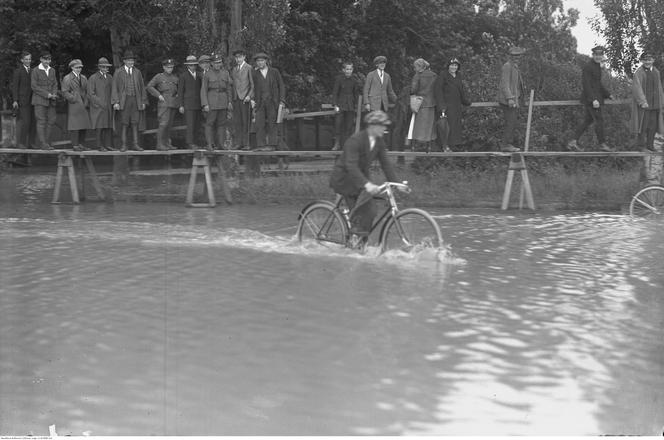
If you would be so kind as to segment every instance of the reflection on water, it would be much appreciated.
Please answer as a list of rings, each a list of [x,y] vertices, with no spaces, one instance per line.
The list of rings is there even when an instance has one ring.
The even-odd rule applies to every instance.
[[[210,211],[163,204],[93,204],[77,206],[1,205],[0,211],[0,434],[43,435],[55,423],[59,434],[128,435],[335,434],[660,434],[664,421],[664,325],[664,225],[615,215],[506,215],[492,211],[445,211],[436,216],[451,252],[436,256],[396,254],[381,256],[300,246],[292,240],[298,207],[220,207]]]

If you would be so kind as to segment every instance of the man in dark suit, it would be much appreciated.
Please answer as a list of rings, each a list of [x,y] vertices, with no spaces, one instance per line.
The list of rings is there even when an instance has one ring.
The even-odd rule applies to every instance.
[[[20,58],[21,66],[16,69],[13,75],[12,88],[13,108],[17,115],[16,128],[16,144],[17,148],[24,149],[30,145],[29,141],[33,110],[31,105],[32,93],[30,74],[32,57],[30,53],[26,52],[22,52]]]
[[[143,148],[139,146],[138,132],[145,130],[145,120],[144,113],[148,100],[143,77],[139,69],[134,66],[135,62],[135,57],[132,51],[126,51],[123,57],[124,66],[117,69],[113,78],[112,101],[114,110],[118,112],[118,117],[121,128],[121,151],[127,151],[127,127],[131,125],[133,137],[133,145],[131,149],[142,152]]]
[[[589,126],[594,123],[597,139],[600,144],[600,150],[610,152],[615,150],[607,144],[605,139],[602,109],[605,99],[612,99],[611,94],[602,83],[602,76],[601,67],[604,57],[604,48],[601,46],[597,46],[591,49],[592,53],[592,59],[582,67],[582,93],[580,101],[584,106],[584,119],[578,126],[574,133],[574,137],[567,145],[568,149],[572,151],[582,151],[582,148],[578,145],[578,141]]]
[[[180,76],[177,95],[180,103],[179,108],[179,112],[185,116],[186,132],[186,143],[188,149],[198,149],[195,140],[195,135],[197,130],[200,126],[201,104],[201,95],[202,73],[197,72],[198,60],[194,55],[188,55],[185,62],[186,69]]]
[[[50,143],[50,137],[52,129],[56,119],[56,100],[59,96],[57,74],[54,68],[50,66],[51,60],[51,56],[49,52],[45,52],[40,55],[40,64],[31,71],[31,87],[33,92],[31,102],[33,106],[36,123],[36,129],[41,149],[53,149]]]
[[[386,146],[383,138],[386,128],[390,123],[388,116],[385,112],[378,110],[369,113],[365,118],[367,128],[351,136],[344,145],[342,154],[336,160],[330,180],[330,187],[337,193],[343,196],[351,212],[351,233],[355,234],[365,241],[368,237],[376,211],[373,195],[378,192],[379,186],[370,181],[370,166],[373,161],[378,159],[388,181],[396,182],[398,180],[386,153]]]
[[[254,94],[254,86],[253,81],[252,68],[245,60],[246,55],[243,49],[238,49],[233,52],[236,62],[236,66],[232,69],[231,76],[233,83],[232,101],[234,129],[234,140],[236,148],[241,149],[249,145],[249,131],[251,120],[251,111],[250,102]]]
[[[253,73],[254,93],[254,98],[252,104],[256,111],[256,132],[257,148],[264,150],[275,150],[278,144],[277,133],[277,118],[280,105],[285,106],[285,87],[280,73],[278,70],[267,65],[268,57],[265,53],[259,53],[254,56],[256,64],[256,69]]]
[[[335,141],[333,150],[339,150],[346,140],[352,133],[357,111],[356,107],[361,91],[360,86],[353,74],[353,63],[344,61],[342,71],[343,73],[337,76],[333,87],[332,98],[333,104],[337,113],[335,116]]]

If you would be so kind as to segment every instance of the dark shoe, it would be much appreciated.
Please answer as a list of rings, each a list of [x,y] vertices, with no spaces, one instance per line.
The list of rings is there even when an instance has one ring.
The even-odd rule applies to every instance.
[[[502,152],[511,152],[509,153],[519,152],[520,150],[520,149],[510,144],[508,144],[501,149]]]
[[[130,148],[130,149],[136,151],[143,151],[145,150],[141,147],[137,145],[135,145]]]
[[[191,150],[197,150],[202,148],[195,144],[189,144],[187,148]]]
[[[85,151],[85,148],[81,145],[74,145],[73,148],[74,152],[75,151],[81,152],[79,151]]]
[[[156,150],[159,151],[168,151],[168,147],[163,145],[160,145],[156,147]]]
[[[615,148],[610,147],[606,142],[600,144],[600,151],[609,152],[614,152],[616,151]]]
[[[109,151],[117,151],[114,147],[110,146],[104,148],[108,149],[106,150]]]
[[[250,146],[245,146],[240,149],[243,151],[250,151],[252,150]]]
[[[16,148],[21,149],[27,149],[27,147],[26,146],[22,144],[18,144]]]
[[[176,150],[179,149],[171,144],[170,144],[167,146],[168,150]]]
[[[102,146],[101,146],[98,151],[102,152],[106,152],[109,151],[106,147]]]
[[[122,145],[119,147],[119,151],[124,152],[128,151],[127,150],[127,146],[126,145]]]

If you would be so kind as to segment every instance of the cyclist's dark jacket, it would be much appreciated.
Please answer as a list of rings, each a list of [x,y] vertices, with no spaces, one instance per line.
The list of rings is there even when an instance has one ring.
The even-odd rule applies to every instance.
[[[330,187],[337,193],[343,195],[357,195],[364,189],[364,185],[370,180],[370,165],[374,160],[378,159],[388,182],[389,181],[396,182],[397,178],[392,166],[386,155],[386,147],[383,138],[377,138],[373,150],[370,150],[370,144],[368,132],[366,130],[362,130],[349,138],[344,145],[343,152],[337,159],[334,166],[330,180]]]

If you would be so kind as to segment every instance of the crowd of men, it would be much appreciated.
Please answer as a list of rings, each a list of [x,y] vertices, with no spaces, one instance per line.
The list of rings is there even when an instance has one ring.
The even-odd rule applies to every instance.
[[[141,72],[135,65],[136,56],[130,50],[124,53],[121,66],[110,74],[111,65],[104,56],[97,61],[98,71],[88,79],[81,72],[84,64],[77,58],[68,63],[70,70],[59,88],[56,72],[50,65],[52,56],[46,52],[40,54],[40,63],[33,69],[31,55],[25,51],[20,57],[21,64],[14,73],[12,91],[14,109],[17,115],[17,148],[28,148],[32,119],[36,121],[37,149],[52,149],[51,134],[56,115],[56,100],[62,96],[67,102],[67,125],[73,150],[83,150],[86,130],[95,130],[97,150],[114,150],[113,129],[119,134],[121,151],[141,150],[139,133],[145,129],[145,114],[149,93],[157,99],[157,150],[172,150],[171,130],[176,112],[182,114],[186,125],[185,141],[187,149],[198,149],[198,135],[203,124],[205,149],[225,149],[229,121],[233,124],[231,147],[237,149],[276,150],[278,142],[277,124],[285,107],[285,88],[281,73],[270,65],[268,55],[261,52],[253,56],[254,65],[248,64],[245,50],[233,50],[235,65],[225,69],[222,55],[187,56],[183,63],[186,68],[177,76],[173,71],[176,61],[166,58],[162,64],[163,70],[146,83]],[[412,120],[408,135],[393,133],[392,147],[401,150],[408,139],[433,145],[441,152],[461,144],[462,107],[470,104],[459,71],[461,64],[455,57],[448,64],[448,71],[437,75],[429,70],[429,63],[420,58],[414,63],[415,73],[410,89]],[[362,87],[353,73],[354,67],[350,62],[343,63],[341,73],[336,77],[332,92],[332,102],[336,111],[334,149],[339,149],[353,132],[358,111],[385,111],[395,121],[394,108],[398,99],[386,69],[387,57],[377,56],[374,60],[375,69],[367,74]],[[659,71],[653,66],[654,56],[646,51],[641,57],[642,64],[634,74],[631,128],[640,147],[652,150],[655,133],[664,133],[663,113],[664,97]],[[584,116],[567,148],[573,151],[580,151],[579,138],[593,123],[600,150],[613,152],[614,148],[606,143],[602,109],[611,95],[603,83],[601,65],[604,60],[604,47],[598,46],[592,49],[592,58],[582,69],[582,97]],[[505,120],[500,149],[507,152],[519,151],[516,130],[520,106],[524,105],[525,87],[518,61],[526,50],[512,46],[502,67],[497,96]],[[250,141],[250,133],[255,133],[255,144]]]

